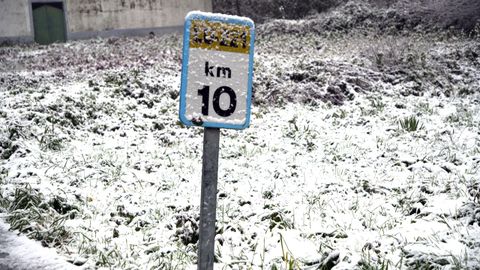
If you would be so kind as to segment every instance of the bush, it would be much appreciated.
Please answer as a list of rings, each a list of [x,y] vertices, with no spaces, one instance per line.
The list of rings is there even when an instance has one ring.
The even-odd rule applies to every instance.
[[[426,29],[436,28],[445,29],[452,28],[464,30],[469,33],[474,33],[476,25],[480,25],[480,0],[460,0],[456,1],[444,0],[371,0],[367,1],[351,0],[304,0],[300,1],[288,0],[264,0],[252,1],[230,0],[213,0],[213,12],[246,16],[251,18],[258,23],[262,23],[270,19],[298,19],[303,18],[310,14],[321,13],[335,7],[345,4],[336,10],[343,15],[336,20],[345,21],[353,21],[353,25],[342,25],[349,27],[371,26],[372,23],[381,29],[394,27],[398,30],[413,30],[420,24]],[[365,10],[356,10],[353,14],[348,10],[352,7],[369,7]],[[322,15],[321,20],[325,20]],[[339,24],[337,21],[332,23]]]
[[[424,23],[430,23],[444,29],[452,28],[461,29],[470,32],[474,31],[476,25],[480,23],[480,1],[476,0],[458,0],[454,1],[448,0],[424,0],[420,1],[416,0],[370,0],[371,3],[381,7],[392,7],[398,10],[406,10],[413,16],[421,16]]]
[[[322,12],[339,4],[342,0],[304,0],[300,1],[290,0],[264,0],[252,1],[230,0],[213,0],[213,10],[215,12],[245,16],[252,18],[256,23],[261,23],[269,19],[297,19],[302,18],[309,14],[313,13]]]

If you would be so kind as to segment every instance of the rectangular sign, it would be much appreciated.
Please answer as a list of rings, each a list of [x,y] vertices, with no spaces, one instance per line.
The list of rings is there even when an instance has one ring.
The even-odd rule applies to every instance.
[[[254,38],[254,22],[247,18],[218,14],[199,12],[190,12],[186,18],[184,29],[182,76],[180,96],[180,121],[186,125],[219,128],[243,129],[249,127],[252,85]]]

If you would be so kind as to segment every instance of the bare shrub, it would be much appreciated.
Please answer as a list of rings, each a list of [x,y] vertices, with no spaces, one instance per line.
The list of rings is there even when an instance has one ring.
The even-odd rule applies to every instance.
[[[381,70],[390,68],[391,67],[398,67],[396,68],[405,67],[425,67],[428,53],[428,45],[421,35],[412,35],[410,36],[386,36],[373,39],[369,42],[364,42],[358,46],[362,55],[366,56],[371,62],[373,66]]]
[[[260,23],[266,20],[279,18],[284,19],[298,19],[312,13],[322,12],[337,5],[343,1],[341,0],[305,0],[301,1],[287,0],[265,0],[251,1],[229,0],[213,0],[213,8],[214,12],[238,15],[247,16]]]
[[[426,29],[430,27],[462,29],[469,33],[473,31],[476,25],[480,23],[480,1],[476,0],[460,0],[456,1],[446,0],[370,0],[366,1],[328,0],[305,0],[301,1],[285,0],[265,0],[251,1],[229,0],[213,0],[213,6],[214,12],[247,16],[251,18],[258,23],[262,23],[270,19],[295,19],[304,18],[305,16],[324,12],[334,7],[347,3],[349,5],[340,7],[339,11],[343,13],[349,13],[343,10],[354,5],[354,3],[368,6],[374,8],[389,9],[391,14],[374,14],[368,11],[355,17],[357,23],[362,24],[365,19],[371,20],[373,24],[383,28],[386,26],[394,26],[399,29],[411,29],[420,24],[424,25]]]
[[[447,28],[452,27],[463,29],[469,32],[472,31],[477,23],[480,23],[480,1],[476,0],[460,0],[456,1],[442,0],[430,0],[430,4],[429,2],[426,7],[432,10],[432,14],[433,20],[437,19],[438,23]]]
[[[391,6],[397,9],[405,11],[413,15],[420,15],[425,23],[429,23],[444,28],[452,28],[461,29],[469,32],[473,31],[476,25],[480,23],[480,1],[476,0],[455,0],[457,1],[446,0],[371,0],[371,2],[385,6]]]

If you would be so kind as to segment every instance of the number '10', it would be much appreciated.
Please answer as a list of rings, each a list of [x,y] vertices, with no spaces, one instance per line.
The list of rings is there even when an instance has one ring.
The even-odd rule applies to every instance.
[[[225,86],[221,86],[215,90],[213,97],[213,108],[217,115],[224,117],[227,117],[233,114],[236,108],[237,101],[236,99],[236,95],[232,88]],[[204,86],[203,88],[198,90],[198,95],[202,96],[202,114],[207,116],[209,113],[209,104],[210,86]],[[220,108],[220,97],[223,93],[229,95],[229,105],[227,109]]]

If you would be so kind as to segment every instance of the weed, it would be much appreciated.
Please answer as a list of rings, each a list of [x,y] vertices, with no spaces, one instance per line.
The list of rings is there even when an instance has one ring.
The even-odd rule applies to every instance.
[[[104,251],[99,251],[97,254],[98,258],[96,264],[96,266],[105,267],[111,267],[115,265],[115,261],[121,261],[121,256],[119,252],[115,249],[110,249],[112,250]]]
[[[347,114],[347,112],[345,110],[341,109],[339,109],[338,114],[336,111],[332,116],[332,117],[337,118],[343,119],[346,118]]]
[[[8,204],[9,215],[7,216],[7,220],[10,224],[13,230],[18,230],[39,241],[45,246],[61,246],[70,238],[70,234],[65,228],[64,223],[70,215],[69,213],[63,214],[58,213],[44,198],[42,194],[28,186],[16,189],[13,195],[13,200],[9,201]]]
[[[382,102],[381,99],[375,98],[371,98],[373,99],[370,99],[371,106],[379,112],[383,112],[383,111],[385,107],[385,103]]]
[[[313,142],[317,139],[318,133],[317,131],[310,127],[310,124],[307,120],[307,123],[303,125],[300,125],[297,116],[295,116],[290,120],[288,121],[289,125],[285,132],[285,136],[295,140],[294,144],[298,144],[300,142],[309,152],[314,150],[316,148],[316,144]]]
[[[179,246],[173,251],[169,251],[165,252],[161,251],[156,253],[151,259],[154,265],[151,269],[179,270],[187,268],[187,266],[192,264],[194,260],[194,255],[195,253],[190,246]]]
[[[370,41],[364,50],[364,54],[374,63],[377,68],[381,70],[387,68],[395,66],[425,66],[426,62],[426,44],[422,37],[419,37],[414,35],[410,37],[397,38],[392,36],[388,36],[377,40],[373,43]]]
[[[426,102],[422,102],[416,105],[417,108],[420,113],[424,113],[430,115],[432,115],[434,113],[434,109],[427,103]]]
[[[468,253],[465,249],[465,252],[463,258],[460,256],[450,255],[452,259],[454,267],[452,268],[455,269],[468,269],[468,262],[469,258]]]
[[[446,121],[451,123],[455,123],[462,124],[468,126],[474,126],[475,122],[473,113],[466,107],[462,106],[461,105],[458,109],[457,107],[457,113],[454,113],[448,116],[447,115]]]
[[[319,211],[322,212],[324,211],[328,204],[326,200],[322,197],[322,194],[318,193],[309,193],[304,195],[309,207],[308,209],[314,209]]]
[[[468,188],[468,192],[469,194],[472,198],[474,202],[480,203],[480,180],[478,181],[473,181],[469,184],[467,188]]]
[[[283,261],[285,265],[285,269],[289,270],[300,269],[299,263],[295,258],[289,249],[284,239],[283,235],[279,233],[280,237],[280,241],[282,253],[282,261]]]
[[[44,151],[49,150],[56,151],[60,151],[63,147],[62,142],[64,141],[56,135],[54,123],[53,122],[51,127],[47,126],[45,126],[44,132],[40,136],[40,138],[37,137],[37,140],[40,146],[40,148]]]
[[[401,128],[402,129],[409,132],[413,132],[418,130],[423,129],[423,126],[418,119],[414,116],[410,116],[403,119],[399,120],[399,124]]]
[[[360,269],[365,270],[388,270],[391,263],[388,259],[384,259],[380,258],[379,257],[378,262],[373,261],[369,252],[367,252],[366,256],[364,251],[362,254],[362,259],[359,263],[361,267]]]

